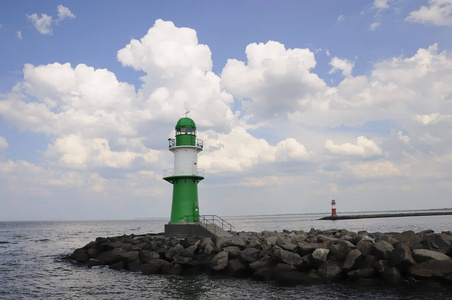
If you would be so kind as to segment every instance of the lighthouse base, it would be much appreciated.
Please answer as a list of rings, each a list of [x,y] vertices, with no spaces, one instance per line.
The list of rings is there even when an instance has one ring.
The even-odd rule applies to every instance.
[[[213,237],[212,233],[202,226],[202,224],[198,222],[193,222],[195,223],[173,223],[165,224],[165,236],[196,236],[209,237]]]
[[[232,235],[228,232],[224,230],[220,227],[214,224],[210,224],[206,227],[202,223],[198,222],[192,223],[171,223],[165,224],[165,236],[172,237],[170,236],[185,237],[192,237],[196,236],[203,237],[231,237]]]

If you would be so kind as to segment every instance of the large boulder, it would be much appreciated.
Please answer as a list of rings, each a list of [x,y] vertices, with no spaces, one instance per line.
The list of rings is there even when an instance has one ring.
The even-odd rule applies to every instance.
[[[319,268],[319,273],[318,271],[319,276],[328,281],[334,281],[340,278],[342,274],[342,269],[338,262],[330,260],[326,260],[328,261],[323,262]]]
[[[330,251],[329,249],[322,248],[318,248],[312,252],[312,257],[314,261],[321,262],[325,262],[327,259],[328,255]]]
[[[350,250],[355,248],[357,247],[350,242],[345,240],[341,240],[329,247],[330,252],[331,256],[335,258],[337,260],[344,260],[349,252],[350,252]]]
[[[171,264],[167,261],[160,259],[155,259],[150,261],[146,264],[140,265],[137,269],[136,267],[136,271],[141,271],[142,273],[147,275],[152,274],[157,274],[161,272],[162,268],[171,268]]]
[[[260,257],[260,252],[262,251],[255,248],[247,248],[243,250],[242,250],[239,255],[241,259],[245,262],[250,263],[257,261]]]
[[[374,243],[373,241],[369,240],[361,239],[356,245],[357,249],[363,254],[361,255],[367,255],[371,253]]]
[[[452,274],[452,261],[450,260],[443,261],[439,260],[431,260],[415,265],[409,269],[409,273],[413,276],[430,278],[431,277],[441,277],[446,276]]]
[[[427,249],[439,252],[446,254],[450,252],[451,250],[451,242],[447,239],[441,234],[430,234],[432,235],[427,235],[423,237],[422,243]]]
[[[231,237],[222,237],[218,239],[216,245],[217,251],[222,251],[224,247],[232,246],[236,246],[242,248],[240,249],[244,249],[246,247],[246,243],[244,239],[241,237],[237,235],[235,235]]]
[[[395,239],[401,242],[406,245],[411,249],[419,248],[417,246],[420,244],[421,240],[420,236],[413,231],[409,230],[411,231],[406,231],[401,233],[397,233],[391,236]]]
[[[216,271],[222,270],[226,268],[228,265],[228,252],[224,251],[221,251],[213,257],[211,264],[211,268]]]
[[[87,262],[90,258],[89,254],[88,256],[88,251],[84,249],[76,249],[69,257],[69,258],[74,260],[78,262]]]
[[[185,248],[180,244],[176,244],[175,246],[170,248],[166,251],[165,250],[164,256],[169,260],[171,260],[183,250]]]
[[[315,243],[311,243],[303,241],[302,242],[298,242],[298,251],[301,256],[313,253],[316,249],[324,247],[323,246],[323,244]]]
[[[240,248],[236,246],[230,246],[223,248],[223,251],[226,251],[229,255],[230,258],[236,258],[240,256],[240,252],[241,252]]]
[[[379,258],[384,259],[388,259],[390,256],[394,248],[393,247],[390,243],[382,239],[381,239],[375,243],[372,248],[372,253],[378,257]]]
[[[124,259],[122,255],[127,252],[121,248],[115,248],[115,249],[108,251],[103,252],[96,258],[100,263],[102,265],[110,265],[118,262]]]
[[[282,261],[287,264],[293,266],[298,266],[302,264],[303,260],[301,256],[295,253],[289,251],[283,250],[281,250],[280,256]]]
[[[215,245],[211,239],[209,238],[205,238],[203,239],[202,240],[200,246],[202,250],[203,253],[207,254],[211,254],[215,249]]]
[[[417,249],[413,250],[413,255],[414,259],[418,262],[423,262],[429,260],[446,261],[450,261],[451,259],[450,257],[442,253],[430,250],[424,249]]]
[[[407,269],[416,263],[413,258],[412,255],[409,245],[402,242],[398,242],[400,243],[395,244],[392,252],[390,258],[393,265],[396,265],[400,267],[405,270]]]
[[[361,254],[360,250],[356,249],[354,249],[350,251],[346,256],[343,267],[345,270],[349,270],[354,268],[356,264],[356,263],[361,256]]]
[[[160,256],[157,252],[148,250],[143,250],[139,252],[139,256],[140,262],[144,264],[149,262],[150,261],[154,259],[159,259],[160,257]]]

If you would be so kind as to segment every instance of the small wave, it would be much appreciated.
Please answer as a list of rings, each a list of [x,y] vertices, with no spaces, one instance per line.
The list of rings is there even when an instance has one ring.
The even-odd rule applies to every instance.
[[[0,241],[0,244],[10,244],[10,242],[6,241]]]
[[[40,239],[38,240],[34,240],[34,242],[48,242],[51,240],[49,239]]]

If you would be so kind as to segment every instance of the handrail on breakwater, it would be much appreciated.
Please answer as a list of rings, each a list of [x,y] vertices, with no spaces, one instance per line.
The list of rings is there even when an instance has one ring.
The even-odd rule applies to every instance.
[[[216,215],[200,215],[198,220],[196,220],[198,216],[190,215],[186,215],[184,220],[186,221],[184,222],[200,222],[204,228],[208,229],[208,225],[214,225],[218,226],[222,229],[227,231],[231,231],[235,227],[220,217]],[[215,226],[213,226],[214,228],[214,235],[215,233]]]

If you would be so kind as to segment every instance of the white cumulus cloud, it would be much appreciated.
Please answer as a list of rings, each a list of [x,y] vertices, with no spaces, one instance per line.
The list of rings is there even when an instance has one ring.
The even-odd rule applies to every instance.
[[[250,101],[243,101],[242,106],[246,113],[255,115],[259,117],[284,117],[290,111],[302,109],[305,104],[305,97],[326,90],[326,83],[311,71],[316,65],[314,53],[308,49],[285,49],[284,44],[272,41],[265,44],[250,44],[246,47],[247,63],[232,59],[228,60],[221,74],[221,85],[229,92],[241,99],[250,99]]]
[[[37,29],[39,33],[47,35],[51,35],[52,33],[52,27],[51,29],[52,21],[52,17],[47,15],[48,14],[41,14],[41,18],[35,13],[31,15],[27,15],[27,17],[33,24],[36,29]]]
[[[421,6],[420,10],[410,12],[405,20],[412,22],[427,23],[431,23],[438,26],[452,26],[452,0],[429,0],[429,6]]]
[[[72,19],[76,18],[75,17],[75,16],[70,10],[70,9],[62,5],[58,5],[57,7],[58,17],[56,21],[54,22],[58,23],[67,18]]]
[[[389,8],[388,2],[390,1],[388,0],[375,0],[374,3],[374,7],[380,9],[385,9]]]
[[[353,73],[352,72],[354,65],[354,63],[346,59],[341,59],[337,57],[333,57],[331,61],[330,62],[330,66],[331,64],[332,68],[329,72],[329,74],[331,74],[339,70],[341,70],[343,76],[349,76]]]
[[[363,136],[361,136],[356,139],[356,144],[349,143],[345,143],[341,145],[337,145],[331,140],[327,140],[325,144],[325,148],[333,154],[346,155],[354,155],[362,157],[378,156],[382,155],[382,151],[376,143],[372,140],[370,140]]]

